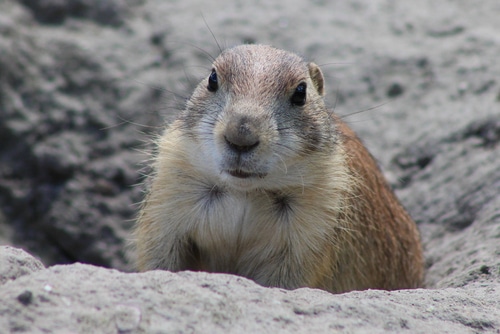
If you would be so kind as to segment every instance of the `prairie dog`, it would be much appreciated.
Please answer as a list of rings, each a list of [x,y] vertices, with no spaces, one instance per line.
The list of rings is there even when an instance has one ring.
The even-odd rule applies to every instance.
[[[318,66],[292,53],[262,45],[242,45],[223,51],[214,61],[211,73],[197,86],[178,119],[169,126],[159,140],[149,192],[144,200],[135,231],[138,270],[163,269],[173,271],[189,270],[230,273],[247,277],[264,286],[292,289],[303,287],[320,288],[334,293],[372,288],[396,289],[421,287],[423,279],[423,259],[419,233],[415,224],[400,204],[385,180],[374,159],[349,127],[324,106],[324,76]]]

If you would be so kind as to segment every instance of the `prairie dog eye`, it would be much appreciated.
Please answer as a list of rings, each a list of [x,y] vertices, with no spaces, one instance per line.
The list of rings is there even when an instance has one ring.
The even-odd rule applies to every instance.
[[[306,98],[307,84],[304,82],[300,83],[299,83],[290,99],[291,103],[296,106],[304,106],[306,101]]]
[[[208,83],[207,88],[210,92],[216,92],[218,88],[218,81],[217,74],[214,68],[212,71],[208,79]]]

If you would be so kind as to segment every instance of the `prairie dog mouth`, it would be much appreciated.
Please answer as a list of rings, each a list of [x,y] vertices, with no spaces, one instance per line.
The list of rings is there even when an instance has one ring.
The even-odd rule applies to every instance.
[[[227,174],[228,172],[231,176],[242,179],[253,178],[257,177],[259,178],[263,178],[267,175],[266,174],[254,173],[246,172],[239,169],[235,170],[227,170]]]

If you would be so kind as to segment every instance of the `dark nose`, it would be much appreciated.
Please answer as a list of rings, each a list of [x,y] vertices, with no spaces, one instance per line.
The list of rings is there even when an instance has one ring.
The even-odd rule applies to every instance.
[[[226,143],[230,149],[237,153],[244,153],[249,152],[255,149],[259,144],[259,138],[258,134],[256,121],[244,116],[240,117],[234,117],[228,122],[224,136]]]

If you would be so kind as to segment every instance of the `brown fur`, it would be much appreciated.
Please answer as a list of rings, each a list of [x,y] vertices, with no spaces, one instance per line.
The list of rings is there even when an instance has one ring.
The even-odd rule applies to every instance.
[[[294,54],[266,46],[241,46],[224,51],[212,65],[217,76],[217,89],[207,89],[207,79],[200,83],[187,104],[186,110],[166,131],[160,140],[150,189],[142,207],[135,233],[139,270],[165,269],[174,271],[197,270],[232,273],[250,278],[263,285],[287,288],[312,287],[335,292],[373,288],[388,289],[415,288],[421,286],[423,278],[423,260],[417,227],[395,197],[374,160],[351,129],[336,116],[327,110],[323,101],[324,85],[322,72],[315,64],[305,62]],[[300,82],[308,85],[305,106],[293,104],[292,99]]]

